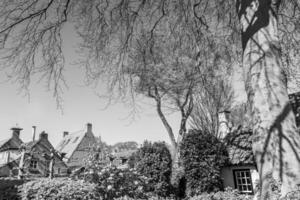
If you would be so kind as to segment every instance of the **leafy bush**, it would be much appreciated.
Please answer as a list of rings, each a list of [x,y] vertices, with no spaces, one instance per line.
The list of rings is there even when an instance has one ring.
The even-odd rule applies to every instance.
[[[180,147],[180,154],[185,171],[185,177],[187,181],[187,195],[192,196],[200,194],[204,192],[213,192],[222,189],[222,183],[220,174],[221,172],[221,167],[225,164],[228,159],[228,154],[226,148],[226,146],[215,137],[213,135],[204,133],[194,130],[192,130],[184,137]]]
[[[135,153],[135,159],[134,159],[136,163],[135,167],[138,172],[148,177],[149,181],[149,191],[159,196],[164,197],[168,196],[172,194],[172,187],[170,183],[171,171],[172,160],[171,155],[165,143],[163,142],[157,142],[153,143],[145,141],[141,148]]]
[[[92,175],[93,178],[88,180],[92,181],[98,185],[98,191],[103,199],[110,199],[119,198],[123,196],[127,196],[133,198],[143,198],[141,199],[147,198],[146,194],[148,181],[146,177],[141,175],[133,169],[120,169],[114,166],[110,167],[105,167],[101,170]],[[90,176],[85,176],[88,177]]]
[[[40,179],[31,181],[24,184],[20,189],[20,194],[22,199],[25,200],[31,199],[32,200],[49,200],[58,199],[65,200],[69,199],[80,200],[99,200],[100,196],[98,192],[95,184],[89,183],[82,181],[75,181],[70,179],[64,178],[60,178],[49,180],[51,179]]]
[[[299,200],[300,198],[300,187],[296,188],[292,191],[288,193],[283,197],[281,197],[281,184],[283,184],[279,181],[276,181],[275,179],[271,177],[266,177],[268,178],[270,182],[269,195],[269,199],[272,200]],[[260,197],[259,192],[260,188],[260,184],[261,183],[257,182],[255,188],[255,192],[257,195],[258,200]]]
[[[188,200],[252,200],[253,198],[253,196],[249,195],[245,195],[241,194],[236,190],[232,190],[231,188],[227,188],[225,191],[221,191],[213,193],[204,193],[200,195],[196,196],[193,197]]]

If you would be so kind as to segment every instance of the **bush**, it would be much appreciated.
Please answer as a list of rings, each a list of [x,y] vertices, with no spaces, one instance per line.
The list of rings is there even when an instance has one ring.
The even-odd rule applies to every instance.
[[[82,181],[75,181],[70,179],[64,178],[60,178],[49,180],[51,179],[40,179],[31,181],[26,183],[21,187],[20,186],[20,191],[21,199],[26,200],[30,199],[33,200],[49,200],[58,199],[65,200],[69,199],[80,200],[99,200],[100,196],[98,192],[95,184],[89,183]]]
[[[149,191],[159,196],[164,197],[171,195],[173,190],[170,182],[172,162],[171,155],[165,143],[163,142],[157,142],[153,143],[145,141],[141,148],[135,153],[135,157],[134,159],[136,163],[135,167],[138,172],[148,177],[149,181]]]
[[[245,195],[241,194],[236,190],[232,190],[231,188],[227,188],[225,191],[221,191],[213,193],[204,193],[200,195],[196,196],[193,197],[188,200],[252,200],[253,198],[253,196],[249,195]]]
[[[204,192],[214,192],[222,189],[222,183],[220,174],[221,172],[221,167],[225,164],[228,159],[228,154],[226,148],[226,146],[215,137],[213,135],[204,133],[194,130],[192,130],[184,137],[180,147],[180,154],[181,158],[185,171],[185,177],[187,181],[187,190],[186,192],[188,196],[192,196],[200,194]]]
[[[98,190],[100,194],[103,199],[110,199],[119,198],[123,196],[127,196],[133,198],[139,198],[143,199],[147,198],[146,194],[147,188],[147,178],[141,175],[133,169],[121,169],[114,167],[105,167],[100,171],[93,175],[93,182],[98,185]]]

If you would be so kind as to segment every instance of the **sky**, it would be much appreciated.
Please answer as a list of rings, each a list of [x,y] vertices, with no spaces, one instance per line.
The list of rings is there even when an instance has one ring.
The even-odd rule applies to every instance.
[[[63,32],[63,39],[64,45],[63,50],[66,58],[65,75],[66,80],[69,87],[64,92],[62,96],[63,100],[63,112],[57,108],[56,102],[52,95],[51,91],[46,91],[45,82],[40,82],[32,81],[30,88],[30,99],[18,91],[19,85],[14,83],[4,81],[6,76],[5,71],[0,71],[0,92],[1,96],[0,105],[0,140],[6,139],[11,136],[11,128],[17,125],[23,129],[20,136],[23,141],[27,142],[32,140],[32,126],[37,126],[37,135],[43,131],[47,132],[51,143],[56,146],[62,138],[63,131],[75,132],[84,129],[87,123],[92,123],[93,127],[93,132],[95,136],[101,136],[103,140],[109,144],[125,141],[136,141],[141,144],[144,140],[157,141],[164,141],[169,142],[168,135],[155,110],[154,103],[148,99],[144,99],[139,105],[139,112],[133,121],[129,116],[131,109],[122,103],[113,104],[106,108],[107,100],[99,98],[92,87],[85,86],[84,82],[83,69],[73,64],[76,60],[76,43],[77,39],[72,28],[67,25]],[[241,69],[236,70],[233,82],[236,93],[237,99],[244,99],[244,90],[240,75]],[[176,134],[179,127],[179,116],[175,113],[167,116]],[[102,94],[104,91],[96,91]]]

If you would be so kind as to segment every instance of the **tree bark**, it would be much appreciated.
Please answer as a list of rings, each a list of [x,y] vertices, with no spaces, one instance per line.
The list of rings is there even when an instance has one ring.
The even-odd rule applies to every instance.
[[[290,106],[287,91],[286,76],[283,69],[281,58],[281,52],[278,34],[277,19],[277,12],[281,0],[236,0],[237,10],[242,29],[243,65],[246,91],[248,95],[248,100],[250,104],[253,123],[253,151],[260,176],[260,199],[268,199],[272,191],[270,191],[270,179],[273,178],[282,183],[281,190],[282,197],[294,189],[300,182],[300,136],[296,129],[295,117]]]

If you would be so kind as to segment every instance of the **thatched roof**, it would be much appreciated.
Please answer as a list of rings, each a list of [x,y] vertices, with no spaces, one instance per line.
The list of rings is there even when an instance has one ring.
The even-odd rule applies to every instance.
[[[250,130],[246,131],[235,131],[231,133],[226,136],[225,141],[227,145],[229,157],[229,165],[240,165],[255,164],[254,157],[252,151],[251,142],[252,132],[253,131]]]

